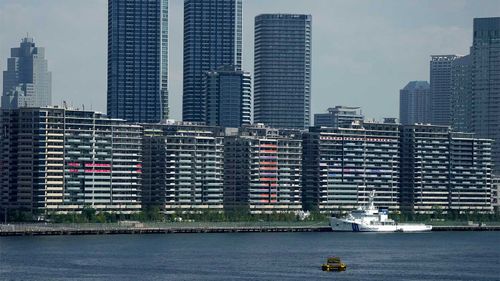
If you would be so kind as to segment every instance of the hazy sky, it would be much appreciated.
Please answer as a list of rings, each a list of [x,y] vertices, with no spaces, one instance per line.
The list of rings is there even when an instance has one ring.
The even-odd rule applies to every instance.
[[[261,13],[304,13],[313,15],[313,76],[312,95],[313,113],[321,112],[334,105],[361,106],[366,116],[372,118],[379,118],[398,115],[398,91],[410,80],[428,80],[429,57],[433,54],[467,54],[472,41],[472,22],[474,17],[500,16],[500,1],[496,0],[376,0],[244,0],[244,69],[253,73],[253,35],[254,17]],[[28,33],[35,38],[36,45],[46,47],[46,54],[53,77],[53,102],[60,105],[63,99],[76,106],[83,104],[88,108],[106,112],[107,34],[107,0],[0,0],[0,68],[4,69],[11,47],[18,46],[20,39]],[[182,32],[183,0],[170,0],[170,106],[173,118],[180,119],[182,107]]]

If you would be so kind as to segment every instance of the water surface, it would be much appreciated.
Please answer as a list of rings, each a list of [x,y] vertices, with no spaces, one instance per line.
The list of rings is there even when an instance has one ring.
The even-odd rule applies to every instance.
[[[97,236],[0,237],[0,280],[306,280],[500,280],[500,232],[439,232],[416,234],[398,233],[390,234],[356,233],[265,233],[201,234],[135,235]],[[339,273],[322,272],[319,265],[330,255],[339,255],[348,266],[348,271]]]

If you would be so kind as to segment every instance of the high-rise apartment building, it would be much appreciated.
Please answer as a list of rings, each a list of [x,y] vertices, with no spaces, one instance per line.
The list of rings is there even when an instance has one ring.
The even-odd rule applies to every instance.
[[[251,93],[251,77],[249,73],[238,70],[231,66],[222,66],[216,70],[207,72],[204,78],[204,95],[206,99],[206,119],[205,123],[208,125],[217,126],[238,128],[244,125],[251,125],[251,119],[252,100]]]
[[[410,81],[404,88],[400,90],[400,96],[399,117],[401,124],[405,125],[409,125],[419,123],[429,123],[430,119],[430,87],[428,81]]]
[[[242,0],[184,0],[184,56],[183,61],[184,65],[183,76],[183,120],[193,122],[206,122],[206,101],[203,89],[204,74],[208,71],[213,71],[224,65],[234,66],[237,70],[241,69],[242,59]]]
[[[303,165],[304,207],[309,210],[316,210],[326,213],[341,213],[345,211],[354,209],[361,205],[367,204],[369,195],[372,190],[376,191],[375,204],[379,207],[394,211],[399,209],[400,173],[400,126],[396,124],[372,123],[362,123],[355,126],[343,128],[312,127],[303,136]]]
[[[364,116],[363,116],[359,107],[336,106],[333,108],[329,108],[327,113],[320,113],[314,115],[314,126],[318,126],[331,127],[335,128],[338,127],[349,127],[354,124],[358,124],[364,120]]]
[[[413,125],[403,127],[401,135],[402,150],[401,167],[401,205],[402,209],[419,213],[431,213],[439,210],[446,212],[451,211],[462,212],[491,212],[492,164],[492,140],[475,138],[473,134],[451,132],[449,126]]]
[[[225,137],[224,166],[224,204],[226,210],[244,209],[253,214],[257,214],[281,212],[294,212],[302,210],[302,142],[300,132],[292,130],[288,131],[268,128],[261,124],[243,128],[236,134]]]
[[[168,0],[108,0],[108,74],[107,107],[108,114],[112,117],[137,122],[155,123],[168,118],[169,113],[168,100]]]
[[[11,48],[11,56],[7,61],[7,70],[3,72],[3,92],[1,102],[1,109],[15,109],[21,107],[41,107],[51,105],[52,100],[51,91],[51,72],[48,71],[48,64],[45,58],[45,49],[41,47],[36,47],[33,38],[22,38],[19,48]]]
[[[186,211],[222,211],[223,205],[224,148],[222,131],[219,127],[205,126],[200,124],[185,122],[168,122],[164,124],[152,125],[144,125],[144,136],[143,159],[144,170],[143,181],[143,204],[157,206],[167,212]]]
[[[256,123],[262,123],[275,128],[295,128],[302,129],[310,126],[311,90],[312,15],[280,14],[263,14],[255,18],[255,62],[254,105],[254,119]]]
[[[453,61],[458,57],[455,55],[432,55],[430,63],[430,103],[431,116],[430,123],[436,125],[441,125],[450,126],[451,122],[452,78],[452,67]]]
[[[499,108],[500,104],[500,17],[492,18],[478,18],[474,19],[473,45],[471,49],[472,63],[471,76],[472,74],[472,117],[471,124],[472,130],[478,137],[491,139],[495,140],[494,146],[495,172],[500,174],[500,112]]]
[[[471,55],[460,57],[454,60],[452,64],[452,78],[451,115],[451,124],[454,131],[463,132],[471,132],[472,130],[471,126],[472,104],[472,75],[471,71],[472,67]]]
[[[50,108],[22,108],[14,110],[2,110],[0,120],[1,135],[0,140],[0,202],[3,207],[30,211],[35,214],[41,214],[49,212],[78,212],[87,207],[102,211],[129,213],[141,210],[141,202],[140,198],[142,169],[141,158],[141,126],[131,125],[122,120],[106,118],[103,114],[90,111],[81,111],[52,107]]]

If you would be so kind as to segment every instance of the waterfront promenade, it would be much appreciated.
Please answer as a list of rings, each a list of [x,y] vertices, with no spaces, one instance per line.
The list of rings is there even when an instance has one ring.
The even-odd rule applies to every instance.
[[[4,224],[0,225],[0,236],[29,236],[52,235],[96,235],[131,234],[160,234],[183,233],[232,233],[245,232],[249,233],[254,232],[331,232],[331,229],[326,222],[293,222],[289,223],[283,222],[228,222],[206,223],[150,223],[124,222],[126,223],[84,224],[48,224],[44,223],[22,224]],[[433,231],[500,231],[500,225],[445,225],[433,226]]]

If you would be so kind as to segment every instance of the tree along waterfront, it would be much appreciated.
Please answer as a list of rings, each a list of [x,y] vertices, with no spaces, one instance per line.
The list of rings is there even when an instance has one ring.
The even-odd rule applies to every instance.
[[[223,212],[211,211],[207,211],[192,213],[179,211],[172,214],[162,214],[160,207],[149,207],[140,212],[131,214],[125,214],[105,212],[98,212],[94,209],[90,208],[85,208],[79,213],[65,214],[49,213],[40,220],[41,216],[37,216],[27,212],[14,210],[9,212],[3,222],[8,223],[33,222],[38,221],[54,223],[98,223],[102,224],[116,223],[122,221],[132,221],[158,223],[165,222],[260,222],[299,222],[303,221],[312,222],[322,222],[328,224],[328,215],[313,211],[305,218],[295,213],[250,214],[245,210],[238,210]],[[436,225],[465,225],[471,221],[495,224],[500,224],[500,213],[488,214],[481,214],[477,213],[461,214],[457,212],[435,212],[431,214],[399,213],[392,213],[390,217],[398,222],[424,222]]]

